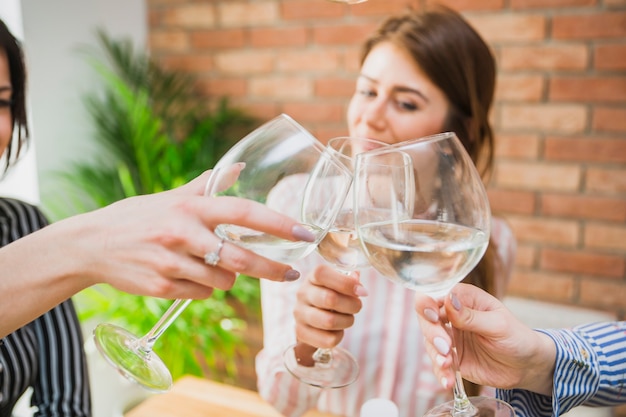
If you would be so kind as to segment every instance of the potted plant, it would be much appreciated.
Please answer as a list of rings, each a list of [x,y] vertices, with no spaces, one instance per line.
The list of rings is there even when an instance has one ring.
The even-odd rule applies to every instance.
[[[240,138],[254,127],[255,120],[241,111],[230,106],[225,98],[213,106],[208,106],[195,92],[193,78],[187,74],[163,69],[145,53],[136,51],[128,40],[112,40],[106,33],[98,31],[99,51],[89,47],[86,55],[103,81],[103,90],[87,94],[84,101],[94,127],[96,143],[102,148],[95,160],[71,164],[57,176],[62,192],[55,189],[55,196],[44,196],[44,203],[52,218],[60,218],[104,206],[126,197],[171,189],[188,181],[210,167]],[[233,289],[227,292],[216,290],[211,298],[192,303],[159,340],[155,349],[169,367],[175,379],[183,374],[207,376],[229,382],[237,373],[237,356],[245,354],[246,346],[242,341],[241,332],[245,325],[246,306],[251,305],[258,310],[259,288],[256,280],[241,276]],[[75,297],[81,320],[113,322],[138,334],[145,334],[166,310],[171,301],[125,294],[108,286],[97,286],[83,291]]]

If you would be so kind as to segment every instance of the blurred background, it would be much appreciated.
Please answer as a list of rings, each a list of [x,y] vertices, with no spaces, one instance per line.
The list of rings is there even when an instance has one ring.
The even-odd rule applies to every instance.
[[[440,2],[460,11],[491,45],[499,66],[497,97],[492,117],[497,139],[496,169],[488,185],[493,211],[509,221],[518,239],[518,256],[509,294],[564,306],[597,310],[626,319],[626,0],[461,0]],[[427,7],[431,1],[374,0],[351,6],[319,0],[46,0],[1,0],[0,15],[24,42],[30,79],[31,126],[35,145],[19,166],[31,179],[0,182],[0,193],[20,196],[29,201],[40,202],[43,196],[56,191],[53,173],[76,161],[87,161],[97,153],[93,128],[84,106],[84,95],[98,87],[97,75],[78,51],[82,46],[97,44],[95,28],[103,28],[113,37],[128,38],[165,69],[192,76],[203,106],[214,109],[223,98],[261,123],[282,112],[289,114],[323,140],[346,133],[345,112],[359,66],[359,44],[387,16],[410,7]]]

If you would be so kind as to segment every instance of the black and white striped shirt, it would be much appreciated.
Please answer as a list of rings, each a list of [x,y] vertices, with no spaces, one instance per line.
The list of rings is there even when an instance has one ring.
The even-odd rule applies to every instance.
[[[37,407],[35,416],[48,417],[91,417],[90,395],[86,361],[83,349],[83,339],[72,301],[67,300],[35,320],[0,340],[0,417],[10,417],[16,402],[28,387],[33,387],[32,405]],[[36,207],[17,200],[0,198],[0,246],[4,246],[20,238],[45,226],[47,222],[43,215]],[[0,295],[9,298],[9,293]]]

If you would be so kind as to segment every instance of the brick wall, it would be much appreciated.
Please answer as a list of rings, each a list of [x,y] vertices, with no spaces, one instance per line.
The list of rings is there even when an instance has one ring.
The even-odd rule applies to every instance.
[[[519,241],[519,252],[510,292],[532,298],[612,311],[625,319],[626,305],[626,0],[459,0],[446,3],[463,13],[493,47],[499,64],[497,102],[492,115],[498,139],[497,166],[489,187],[493,210],[508,218]],[[198,77],[199,88],[210,99],[224,95],[264,120],[283,112],[288,113],[323,140],[346,133],[344,114],[358,68],[358,51],[361,42],[388,14],[403,10],[408,3],[422,7],[426,2],[399,0],[372,0],[363,4],[348,6],[317,0],[148,0],[151,53],[167,66],[191,72]]]

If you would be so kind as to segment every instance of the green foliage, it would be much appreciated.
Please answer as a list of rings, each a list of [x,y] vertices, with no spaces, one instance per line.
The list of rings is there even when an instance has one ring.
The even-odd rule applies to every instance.
[[[211,110],[195,92],[193,78],[186,74],[165,70],[143,53],[135,51],[130,42],[110,39],[104,32],[98,32],[99,48],[85,49],[86,57],[93,66],[103,83],[102,91],[96,91],[85,96],[84,101],[95,131],[95,141],[101,149],[93,160],[75,163],[57,174],[59,191],[44,203],[55,219],[102,207],[126,197],[168,190],[183,184],[211,167],[239,138],[252,129],[255,120],[229,105],[225,98]],[[259,289],[257,281],[241,276],[230,292],[216,291],[210,299],[192,302],[157,342],[155,349],[170,368],[175,378],[183,374],[202,375],[220,369],[230,374],[235,372],[235,358],[239,350],[246,349],[239,339],[246,322],[231,308],[233,303],[248,305],[258,302]],[[146,334],[169,306],[172,301],[129,295],[103,285],[84,290],[76,298],[81,320],[108,321],[120,325],[137,334]]]

